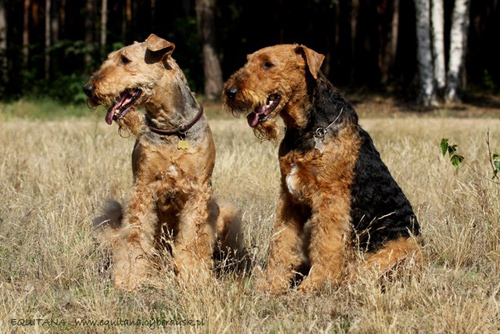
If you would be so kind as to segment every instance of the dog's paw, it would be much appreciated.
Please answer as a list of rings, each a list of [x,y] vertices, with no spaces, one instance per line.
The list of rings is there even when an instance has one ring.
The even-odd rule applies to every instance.
[[[285,279],[280,277],[272,276],[266,276],[263,271],[259,268],[253,271],[256,278],[255,281],[255,286],[256,290],[260,292],[260,293],[278,295],[283,293],[287,291],[289,287],[289,282]]]

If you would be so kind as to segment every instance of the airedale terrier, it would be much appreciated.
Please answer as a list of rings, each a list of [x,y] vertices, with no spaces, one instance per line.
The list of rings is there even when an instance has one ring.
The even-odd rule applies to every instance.
[[[360,127],[356,112],[320,71],[324,56],[302,45],[279,45],[259,50],[247,56],[248,62],[228,79],[224,89],[224,105],[233,110],[248,111],[247,122],[261,138],[278,139],[278,129],[274,118],[279,114],[287,127],[279,149],[279,161],[281,173],[281,189],[266,275],[265,288],[277,294],[288,288],[295,271],[305,263],[309,265],[310,271],[298,288],[303,292],[316,289],[328,280],[334,284],[353,278],[363,268],[384,273],[405,259],[420,256],[419,245],[414,236],[419,235],[420,228],[409,202],[383,162],[368,133]],[[351,261],[355,248],[362,250],[365,261]]]
[[[238,250],[240,245],[239,219],[235,210],[220,208],[212,197],[211,179],[215,161],[215,150],[211,130],[200,105],[189,88],[185,76],[171,55],[175,48],[174,44],[152,34],[142,44],[138,42],[111,53],[97,72],[93,74],[84,88],[91,106],[104,105],[108,107],[105,119],[108,124],[112,124],[114,120],[137,136],[132,155],[133,185],[125,208],[115,201],[109,202],[104,215],[96,219],[96,223],[109,226],[114,264],[112,272],[114,285],[124,290],[136,290],[150,273],[159,254],[161,241],[170,236],[174,237],[172,251],[175,269],[180,277],[200,279],[200,273],[206,273],[213,265],[212,258],[218,238],[224,249]],[[140,105],[145,107],[145,116],[135,111]]]

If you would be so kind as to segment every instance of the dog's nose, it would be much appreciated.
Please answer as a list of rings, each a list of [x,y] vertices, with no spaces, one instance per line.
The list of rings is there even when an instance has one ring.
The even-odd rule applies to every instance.
[[[90,84],[85,84],[87,85],[83,86],[83,90],[86,95],[90,97],[94,91],[95,89],[95,87]]]
[[[225,92],[226,95],[229,99],[234,100],[238,91],[236,87],[229,87]]]

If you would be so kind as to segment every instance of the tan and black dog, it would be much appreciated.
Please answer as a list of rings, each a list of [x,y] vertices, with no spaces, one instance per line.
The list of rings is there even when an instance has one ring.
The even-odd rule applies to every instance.
[[[259,137],[269,139],[278,139],[278,128],[274,120],[279,114],[285,123],[286,131],[279,150],[279,161],[281,173],[281,190],[266,276],[266,289],[278,294],[288,288],[294,272],[303,264],[305,258],[310,267],[308,275],[298,288],[304,292],[316,289],[328,280],[336,284],[365,270],[375,270],[381,273],[388,271],[406,259],[420,257],[420,248],[414,236],[419,235],[420,228],[409,202],[383,162],[368,133],[360,127],[356,112],[320,71],[324,56],[302,45],[277,45],[259,50],[247,57],[247,63],[229,78],[225,86],[223,99],[226,106],[231,110],[246,111],[248,123]],[[350,261],[353,248],[361,249],[366,261],[354,263]]]

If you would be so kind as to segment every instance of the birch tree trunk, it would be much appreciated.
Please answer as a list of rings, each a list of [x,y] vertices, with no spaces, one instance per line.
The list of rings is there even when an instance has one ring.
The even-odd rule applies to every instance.
[[[449,66],[447,78],[447,84],[445,98],[447,102],[454,102],[461,101],[461,96],[463,92],[463,86],[462,77],[464,66],[465,55],[467,44],[467,38],[469,23],[469,18],[470,0],[455,0],[450,37],[450,47]]]
[[[204,89],[206,100],[215,100],[221,97],[223,83],[221,66],[215,48],[215,29],[213,7],[214,9],[214,0],[196,0],[196,9],[198,20],[200,36],[201,36],[204,67],[205,87]]]
[[[430,0],[415,0],[416,12],[417,54],[417,59],[419,67],[420,89],[418,101],[421,105],[429,106],[435,103],[434,79],[431,48],[430,31]]]
[[[431,16],[432,20],[433,51],[434,57],[434,74],[437,92],[438,96],[443,97],[446,84],[445,54],[444,31],[444,13],[443,0],[432,0]]]
[[[50,69],[51,57],[50,53],[51,39],[51,0],[45,0],[45,63],[44,65],[45,79],[48,80],[50,76]]]

